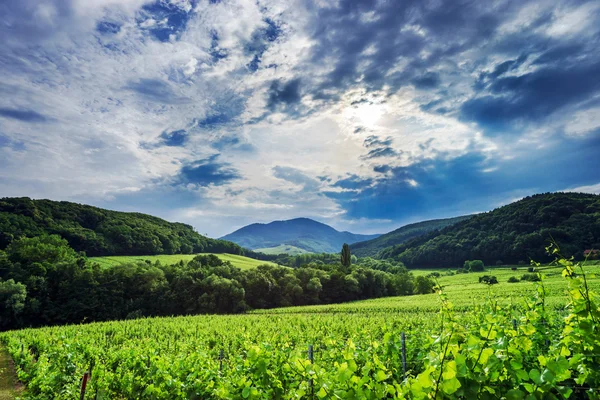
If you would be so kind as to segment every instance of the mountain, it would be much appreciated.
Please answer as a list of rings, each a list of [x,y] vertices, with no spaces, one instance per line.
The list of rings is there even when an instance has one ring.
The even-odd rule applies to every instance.
[[[31,237],[46,234],[57,234],[66,239],[71,247],[77,251],[85,251],[88,256],[173,254],[206,252],[239,254],[251,256],[256,254],[247,251],[236,244],[230,242],[208,238],[197,233],[191,226],[181,223],[172,223],[156,217],[140,213],[118,212],[70,202],[45,200],[33,200],[29,198],[1,198],[0,203],[0,250],[6,248],[13,239],[23,236]]]
[[[319,253],[332,253],[339,252],[344,242],[349,244],[374,238],[380,235],[364,235],[338,231],[328,225],[306,218],[298,218],[284,221],[276,221],[266,224],[255,223],[244,227],[232,233],[222,237],[223,240],[228,240],[250,249],[264,249],[285,245],[295,246],[308,252]]]
[[[557,242],[563,256],[582,259],[584,250],[600,249],[600,195],[577,193],[548,193],[531,196],[489,212],[479,214],[438,231],[434,231],[399,245],[388,247],[379,253],[379,258],[394,258],[413,268],[438,267],[461,267],[465,260],[482,259],[486,265],[503,264],[528,264],[530,260],[545,262],[552,260],[552,256],[546,254],[545,249],[553,240]]]
[[[416,237],[421,236],[432,231],[442,229],[472,217],[472,215],[451,218],[430,220],[406,225],[386,234],[384,234],[374,239],[355,243],[350,246],[352,254],[360,257],[364,257],[368,256],[372,257],[376,256],[379,251],[391,246],[400,244]]]

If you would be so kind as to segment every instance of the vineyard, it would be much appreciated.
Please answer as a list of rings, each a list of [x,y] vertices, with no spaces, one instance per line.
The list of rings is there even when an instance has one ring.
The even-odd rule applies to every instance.
[[[542,270],[540,282],[507,283],[507,277],[515,272],[509,269],[493,271],[502,283],[491,286],[479,283],[477,274],[440,276],[438,294],[381,299],[337,305],[288,308],[237,315],[144,319],[6,332],[0,337],[17,364],[19,378],[27,385],[27,397],[41,399],[73,399],[80,395],[83,375],[89,376],[84,397],[90,399],[295,399],[466,398],[540,399],[545,398],[600,398],[600,311],[597,300],[598,279],[593,276],[600,268],[596,266],[586,267],[561,259],[554,268]]]

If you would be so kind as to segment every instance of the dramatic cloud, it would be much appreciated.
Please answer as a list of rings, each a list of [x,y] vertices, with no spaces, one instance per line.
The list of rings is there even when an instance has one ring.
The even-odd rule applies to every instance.
[[[26,196],[81,201],[117,209],[142,211],[194,224],[201,233],[219,236],[247,223],[305,216],[332,223],[336,228],[378,233],[407,222],[486,210],[524,195],[553,190],[598,190],[600,139],[600,4],[596,1],[497,0],[490,2],[463,1],[249,0],[23,0],[0,2],[0,191],[8,196]]]

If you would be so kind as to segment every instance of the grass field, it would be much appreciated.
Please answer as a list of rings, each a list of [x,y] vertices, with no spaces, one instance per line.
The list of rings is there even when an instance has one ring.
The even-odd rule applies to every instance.
[[[295,246],[283,244],[280,245],[275,247],[257,249],[254,251],[266,254],[276,255],[281,254],[296,255],[310,253],[305,250]]]
[[[188,261],[200,254],[177,254],[175,255],[162,255],[140,256],[119,256],[97,257],[90,257],[89,261],[99,264],[104,267],[110,267],[116,265],[128,263],[143,262],[147,260],[153,263],[158,260],[165,265],[178,263],[180,260]],[[263,264],[276,265],[273,262],[258,260],[239,255],[225,254],[214,254],[224,261],[229,261],[235,266],[241,269],[251,269]],[[204,253],[208,255],[212,253]]]
[[[511,283],[507,282],[510,277],[514,276],[520,279],[522,275],[528,273],[528,266],[518,266],[516,272],[509,267],[499,267],[489,268],[483,272],[463,274],[445,275],[449,270],[438,269],[424,270],[413,270],[414,276],[427,275],[437,271],[441,276],[435,279],[442,286],[449,299],[457,310],[469,310],[485,301],[488,297],[492,297],[501,304],[520,303],[522,299],[534,293],[536,289],[535,283],[526,281]],[[436,313],[440,307],[440,300],[437,294],[381,298],[340,304],[293,307],[265,310],[257,310],[252,312],[263,314],[280,314],[349,313],[353,314],[365,312],[409,314]],[[547,305],[556,309],[563,308],[567,301],[565,281],[561,275],[562,268],[558,267],[543,267],[540,271],[545,277],[544,282],[547,298]],[[586,266],[590,286],[596,291],[600,291],[600,265],[594,263]],[[479,277],[485,275],[494,275],[500,283],[493,285],[487,285],[479,282]]]

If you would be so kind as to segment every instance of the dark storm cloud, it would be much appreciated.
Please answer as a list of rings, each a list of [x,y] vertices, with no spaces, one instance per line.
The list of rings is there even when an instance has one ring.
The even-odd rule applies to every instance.
[[[272,110],[283,109],[293,106],[300,102],[301,98],[300,89],[300,79],[294,79],[286,82],[284,82],[277,80],[272,82],[269,89],[267,107]]]
[[[433,89],[440,84],[440,76],[427,70],[444,59],[470,48],[492,36],[509,6],[499,5],[493,14],[483,3],[470,1],[442,2],[433,6],[429,3],[417,1],[387,2],[344,0],[338,6],[320,10],[314,23],[313,36],[317,43],[313,51],[312,61],[318,64],[324,62],[333,63],[332,71],[321,84],[321,88],[336,87],[341,89],[352,86],[358,79],[370,89],[379,89],[386,85],[391,92],[411,82],[421,89]],[[401,59],[409,61],[404,69],[389,73]],[[428,56],[419,55],[424,50],[428,50]],[[416,27],[425,31],[424,35],[417,32]]]
[[[30,110],[24,109],[4,108],[0,108],[0,117],[14,119],[25,122],[34,123],[47,122],[49,119],[45,116],[37,112]]]
[[[438,74],[433,72],[429,72],[425,74],[415,78],[412,81],[415,86],[420,89],[432,89],[437,87],[440,83],[440,79]]]
[[[489,88],[490,94],[468,100],[461,107],[461,117],[466,120],[474,121],[491,133],[498,133],[505,132],[511,123],[518,120],[538,121],[560,109],[588,99],[600,89],[600,61],[587,65],[579,65],[569,68],[543,68],[536,71],[518,76],[505,77],[493,81]]]
[[[205,186],[212,185],[219,186],[234,180],[241,179],[239,172],[228,163],[218,161],[218,154],[205,159],[185,166],[181,168],[177,182],[177,184],[196,184],[200,186]]]

